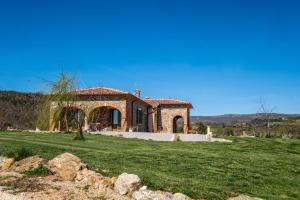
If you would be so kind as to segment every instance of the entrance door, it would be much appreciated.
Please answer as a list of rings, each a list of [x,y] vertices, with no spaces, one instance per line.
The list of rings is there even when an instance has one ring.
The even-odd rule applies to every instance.
[[[112,109],[111,112],[111,119],[112,131],[114,131],[118,130],[119,126],[120,126],[121,116],[120,111],[116,109]]]

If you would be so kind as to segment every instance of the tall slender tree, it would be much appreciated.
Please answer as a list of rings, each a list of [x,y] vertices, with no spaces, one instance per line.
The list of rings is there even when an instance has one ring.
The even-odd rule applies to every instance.
[[[84,114],[81,110],[76,108],[76,102],[78,97],[75,92],[76,86],[76,80],[75,76],[71,76],[66,72],[61,72],[58,77],[56,81],[48,83],[50,87],[46,100],[41,107],[43,108],[40,113],[38,121],[39,122],[45,121],[45,115],[50,115],[49,110],[51,106],[50,105],[54,103],[55,104],[55,108],[53,116],[53,120],[56,125],[63,120],[65,132],[70,132],[70,128],[69,125],[73,123],[76,127],[76,134],[75,139],[84,139],[83,132]]]

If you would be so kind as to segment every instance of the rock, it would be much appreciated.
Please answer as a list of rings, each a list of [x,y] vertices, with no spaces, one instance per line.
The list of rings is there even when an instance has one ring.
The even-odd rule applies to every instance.
[[[14,161],[14,159],[12,158],[5,158],[2,163],[2,170],[5,171],[9,170],[12,165],[13,165]]]
[[[240,196],[228,198],[228,200],[262,200],[264,199],[253,197],[252,197],[244,195],[238,195]]]
[[[13,170],[17,172],[22,172],[30,169],[34,169],[39,167],[40,165],[44,165],[48,162],[46,160],[39,156],[30,156],[32,157],[28,157],[20,161],[14,163],[12,167],[12,171]]]
[[[51,172],[53,173],[64,180],[72,181],[77,175],[78,171],[82,170],[82,169],[86,168],[86,167],[77,156],[74,155],[69,153],[65,153],[56,157],[48,162],[48,166]]]
[[[0,170],[2,168],[2,164],[3,162],[6,158],[7,157],[0,156]]]
[[[116,177],[111,177],[113,178],[107,177],[105,177],[100,174],[93,171],[87,169],[83,169],[77,173],[77,175],[74,181],[82,187],[88,187],[86,186],[92,187],[95,189],[102,189],[109,188],[113,188],[114,184],[116,181]]]
[[[141,186],[141,182],[140,178],[137,175],[124,173],[120,175],[119,175],[115,183],[115,187],[114,188],[115,192],[116,192],[121,195],[131,194],[135,191],[139,189]]]
[[[173,196],[173,200],[190,200],[192,199],[187,196],[181,193],[175,193]]]
[[[83,187],[94,185],[95,185],[96,179],[98,178],[97,174],[93,171],[86,169],[84,169],[78,172],[77,173],[75,180],[75,182],[79,184]]]
[[[76,176],[75,181],[77,183],[82,187],[91,186],[96,189],[110,187],[112,187],[114,183],[112,178],[102,176],[102,175],[90,170],[84,169],[80,171],[79,171]]]
[[[158,191],[153,191],[146,189],[145,185],[144,187],[139,190],[140,191],[135,191],[132,195],[132,199],[135,200],[172,200],[174,199],[172,194],[170,193]]]
[[[132,195],[132,199],[135,200],[158,200],[160,199],[157,193],[153,191],[146,189],[142,189],[144,190],[135,191]]]

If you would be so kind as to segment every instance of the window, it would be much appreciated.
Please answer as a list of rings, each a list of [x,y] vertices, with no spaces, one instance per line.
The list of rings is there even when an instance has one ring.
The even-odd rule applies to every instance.
[[[136,114],[136,123],[138,124],[142,124],[143,122],[143,112],[141,108],[138,108]]]

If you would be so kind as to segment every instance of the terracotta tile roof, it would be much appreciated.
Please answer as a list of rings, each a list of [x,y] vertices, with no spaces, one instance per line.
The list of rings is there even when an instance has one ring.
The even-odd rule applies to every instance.
[[[73,92],[78,95],[127,95],[134,96],[134,95],[126,91],[119,90],[106,87],[96,87],[94,88],[87,88],[74,90]],[[140,101],[145,103],[154,107],[156,107],[159,105],[172,105],[187,106],[191,108],[192,108],[192,104],[186,101],[183,101],[175,99],[153,99],[149,98],[143,99],[138,98]]]
[[[97,87],[95,88],[88,88],[75,90],[74,92],[79,95],[114,95],[125,94],[129,94],[128,92],[115,89],[104,87]]]
[[[179,100],[175,99],[150,99],[146,98],[148,99],[144,99],[144,101],[154,107],[158,106],[159,105],[182,105],[190,107],[192,107],[192,104],[186,101]]]

